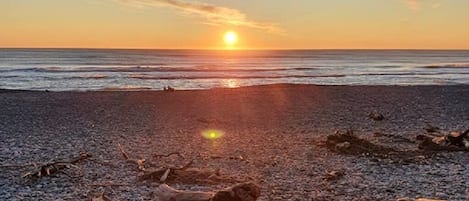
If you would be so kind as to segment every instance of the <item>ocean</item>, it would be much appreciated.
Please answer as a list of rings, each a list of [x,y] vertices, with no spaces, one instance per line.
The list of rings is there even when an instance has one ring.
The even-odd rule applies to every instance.
[[[165,85],[178,89],[197,89],[224,88],[283,83],[330,85],[444,85],[469,84],[469,50],[328,50],[237,50],[233,51],[211,50],[138,50],[92,49],[0,49],[0,88],[8,89],[64,91],[120,90],[162,90]]]

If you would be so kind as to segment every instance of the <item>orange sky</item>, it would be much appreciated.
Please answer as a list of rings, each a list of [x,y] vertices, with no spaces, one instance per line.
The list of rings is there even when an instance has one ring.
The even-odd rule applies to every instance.
[[[268,0],[245,1],[233,0],[203,0],[197,1],[181,0],[47,0],[2,0],[0,4],[0,47],[64,47],[95,48],[190,48],[194,49],[225,48],[222,35],[228,30],[234,30],[240,35],[236,48],[263,49],[359,49],[366,48],[389,49],[469,49],[469,29],[467,25],[469,1],[429,0],[343,0],[339,1],[319,0],[276,1]]]

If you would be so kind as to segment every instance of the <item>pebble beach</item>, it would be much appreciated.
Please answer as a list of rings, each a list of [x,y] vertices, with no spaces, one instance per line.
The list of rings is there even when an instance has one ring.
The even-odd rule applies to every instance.
[[[424,127],[431,125],[441,128],[442,133],[469,129],[469,89],[468,85],[428,86],[330,86],[278,84],[228,89],[157,91],[121,91],[57,92],[0,90],[0,200],[88,200],[104,192],[111,200],[157,200],[154,191],[160,182],[139,180],[140,173],[135,166],[124,161],[118,148],[119,143],[131,157],[145,159],[148,166],[181,166],[192,160],[191,167],[197,168],[218,169],[222,174],[235,176],[259,184],[261,191],[260,201],[281,200],[410,200],[422,198],[463,201],[469,199],[469,152],[440,152],[416,162],[404,162],[368,156],[342,155],[321,146],[321,141],[338,130],[352,129],[357,136],[373,143],[403,151],[413,151],[418,149],[414,136],[425,133]],[[72,165],[55,174],[32,180],[21,176],[37,169],[37,165],[70,158],[83,152],[90,154],[91,158]],[[169,182],[170,187],[183,190],[214,191],[231,186],[232,182],[203,183],[197,182]],[[375,121],[367,117],[370,112],[378,112],[384,116],[383,121]],[[203,133],[215,130],[217,134],[216,138],[206,137]],[[332,172],[340,172],[342,176],[332,179],[327,179]],[[177,152],[171,156],[155,157]]]

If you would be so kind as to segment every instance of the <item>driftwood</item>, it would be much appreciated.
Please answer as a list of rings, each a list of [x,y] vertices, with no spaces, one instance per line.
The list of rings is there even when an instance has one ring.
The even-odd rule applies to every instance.
[[[127,162],[131,163],[136,164],[139,170],[144,171],[145,171],[145,159],[136,159],[130,158],[126,152],[125,152],[120,143],[118,143],[118,147],[122,156]]]
[[[206,168],[160,168],[153,171],[146,171],[143,175],[138,178],[140,181],[147,180],[163,183],[173,183],[196,184],[200,185],[205,184],[232,183],[238,183],[247,181],[245,179],[228,175],[222,175],[219,169],[214,170]]]
[[[192,159],[190,162],[183,166],[178,168],[168,168],[164,167],[154,170],[143,171],[146,172],[140,178],[139,176],[139,180],[158,180],[163,183],[165,182],[170,175],[170,174],[173,175],[177,174],[179,171],[183,171],[190,167],[192,165],[193,161]]]
[[[419,148],[424,150],[431,151],[469,151],[469,129],[463,132],[452,132],[449,134],[445,136],[432,137],[424,135],[419,135],[415,138],[420,141],[419,145]]]
[[[156,196],[161,201],[255,201],[260,195],[260,187],[256,184],[250,182],[246,183],[238,184],[232,187],[216,192],[187,191],[176,190],[165,184],[160,185],[155,192]]]
[[[335,134],[327,136],[327,139],[325,143],[326,148],[338,153],[343,154],[382,159],[388,159],[393,162],[402,163],[416,163],[424,161],[433,155],[433,152],[424,151],[420,150],[405,150],[403,151],[395,149],[394,148],[372,143],[368,140],[362,139],[353,134],[353,130],[348,130],[344,133],[337,131]]]
[[[179,157],[184,158],[182,154],[179,152],[172,152],[168,154],[155,154],[154,157],[157,158],[165,157],[169,157],[173,155],[177,155]]]
[[[111,201],[111,199],[103,193],[102,193],[97,197],[93,197],[92,196],[91,201]]]
[[[345,177],[345,171],[343,170],[340,170],[336,171],[332,171],[326,172],[325,177],[324,175],[324,180],[328,181],[332,181],[337,180],[343,177],[344,175]]]
[[[336,151],[343,154],[358,155],[367,155],[381,157],[388,157],[389,155],[398,153],[398,151],[392,148],[374,144],[366,140],[357,137],[353,132],[353,130],[349,129],[344,132],[336,131],[335,134],[327,136],[326,145],[329,149]]]
[[[128,155],[120,144],[118,144],[118,147],[122,156],[126,161],[137,165],[139,171],[143,172],[143,174],[137,178],[140,181],[152,181],[162,183],[166,183],[170,182],[172,183],[197,184],[205,184],[228,183],[236,183],[245,182],[246,180],[242,178],[230,176],[221,175],[220,170],[218,169],[213,169],[203,168],[205,169],[197,168],[191,168],[193,160],[180,167],[170,167],[148,168],[145,167],[145,159],[133,159]],[[163,155],[158,155],[164,157],[172,155],[179,155],[177,151],[169,154]]]
[[[331,150],[343,154],[372,157],[390,159],[396,162],[403,162],[407,163],[412,162],[418,162],[426,158],[431,157],[438,151],[469,151],[469,130],[462,132],[453,132],[445,136],[432,137],[425,135],[418,135],[416,140],[420,142],[418,146],[420,150],[397,150],[391,147],[388,147],[372,143],[364,139],[362,139],[353,134],[353,130],[348,130],[345,132],[336,131],[336,133],[328,136],[325,142],[325,146]]]
[[[48,176],[56,173],[63,169],[70,167],[68,166],[73,166],[73,165],[86,159],[91,157],[92,156],[86,153],[82,153],[77,157],[73,158],[67,161],[58,161],[41,165],[36,171],[30,172],[28,172],[22,176],[24,177],[34,179],[36,179],[44,176]]]
[[[369,118],[372,119],[376,121],[380,121],[384,120],[384,115],[381,114],[376,111],[372,111],[374,112],[370,112],[368,115]]]

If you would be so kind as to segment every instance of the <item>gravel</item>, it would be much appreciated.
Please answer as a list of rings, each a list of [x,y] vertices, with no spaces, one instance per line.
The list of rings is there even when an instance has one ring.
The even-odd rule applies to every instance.
[[[192,167],[218,169],[224,174],[241,176],[259,183],[262,188],[260,200],[394,200],[419,197],[453,200],[469,200],[469,152],[442,152],[421,162],[397,163],[393,160],[364,156],[341,155],[330,151],[318,143],[337,130],[352,128],[358,136],[377,144],[400,150],[416,150],[415,135],[426,133],[423,129],[428,123],[447,131],[469,129],[469,86],[338,86],[288,85],[270,85],[235,89],[221,89],[193,91],[159,92],[58,92],[0,91],[0,165],[15,164],[42,163],[66,159],[77,155],[83,151],[93,155],[92,159],[78,163],[56,174],[33,181],[21,177],[24,173],[34,170],[34,166],[14,167],[0,167],[0,200],[87,200],[103,192],[113,200],[155,200],[154,190],[159,184],[155,182],[144,182],[136,180],[140,174],[133,164],[124,162],[117,147],[119,142],[132,157],[147,159],[147,163],[157,166],[180,166],[194,159]],[[233,184],[220,182],[209,185],[174,183],[169,184],[178,189],[208,191],[222,189]],[[225,132],[222,138],[211,140],[203,138],[200,133],[207,129],[215,129]],[[383,114],[385,119],[381,121],[374,121],[368,118],[368,113],[375,111]],[[345,175],[332,180],[326,179],[327,172],[340,171]],[[166,154],[179,151],[185,158],[175,156],[155,158],[153,154]]]

